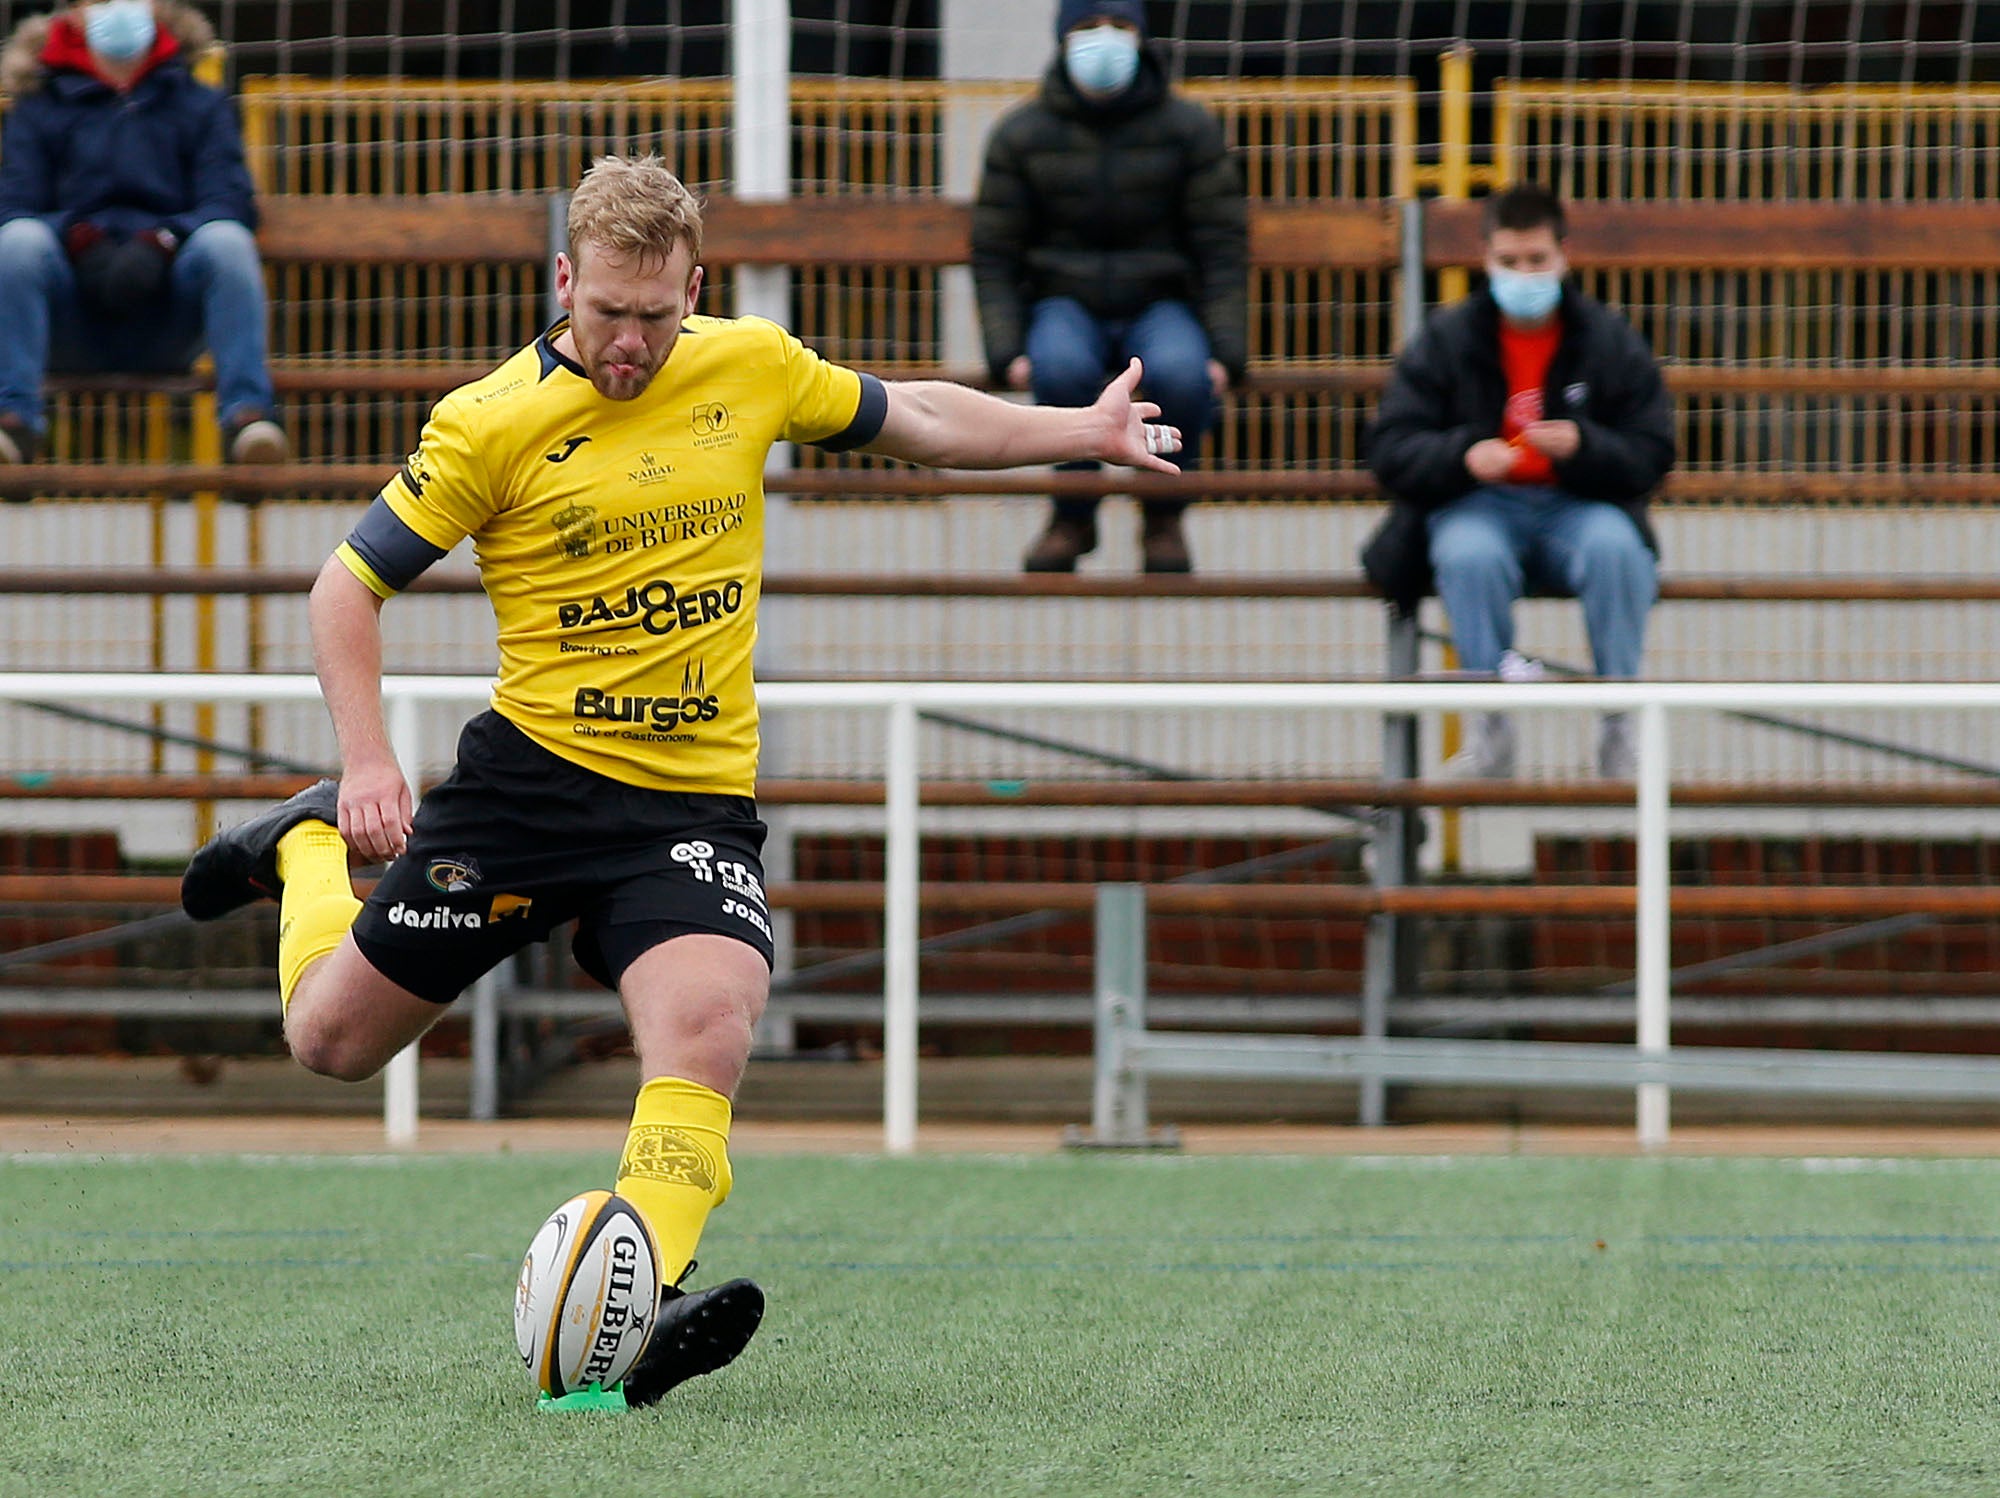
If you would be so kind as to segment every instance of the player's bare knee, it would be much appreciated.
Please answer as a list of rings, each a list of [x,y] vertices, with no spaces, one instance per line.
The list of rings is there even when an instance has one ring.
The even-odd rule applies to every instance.
[[[359,1082],[374,1077],[386,1060],[369,1038],[358,1033],[352,1025],[343,1023],[335,1012],[322,1009],[301,1010],[296,1006],[286,1015],[285,1037],[296,1061],[311,1072],[345,1082]]]
[[[766,1007],[768,996],[768,983],[732,996],[732,1012],[741,1020],[746,1030],[753,1029],[760,1020]]]
[[[761,997],[753,1002],[735,997],[717,996],[713,1001],[690,1008],[684,1015],[681,1030],[686,1042],[718,1051],[741,1049],[747,1054],[750,1038],[763,1005]]]
[[[724,992],[686,1000],[634,1027],[634,1037],[644,1074],[687,1076],[728,1093],[747,1067],[757,1018],[763,1007],[763,996]]]

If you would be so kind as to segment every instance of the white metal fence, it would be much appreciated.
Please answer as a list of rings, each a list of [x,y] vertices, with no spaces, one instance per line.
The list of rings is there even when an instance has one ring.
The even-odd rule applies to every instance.
[[[1228,715],[1252,712],[1423,714],[1504,709],[1516,712],[1632,711],[1638,721],[1636,1061],[1652,1064],[1670,1056],[1669,841],[1671,727],[1677,716],[1740,709],[1793,713],[1857,710],[1898,714],[1940,710],[1989,714],[2000,708],[2000,684],[1593,683],[1498,684],[1486,683],[1278,684],[1202,683],[780,683],[759,690],[765,712],[832,711],[881,713],[885,724],[886,836],[884,1006],[884,1141],[892,1154],[915,1148],[917,1117],[918,945],[919,725],[923,713],[1004,710],[1100,714],[1141,712]],[[316,700],[320,689],[310,676],[0,673],[0,702],[28,702],[88,695],[94,702],[183,703],[296,703]],[[427,763],[420,711],[425,706],[480,707],[492,687],[485,678],[390,676],[383,683],[384,703],[398,756],[407,769]],[[410,1141],[417,1131],[415,1048],[393,1061],[385,1077],[385,1125],[391,1143]],[[1637,1087],[1638,1132],[1643,1144],[1664,1143],[1670,1122],[1667,1085],[1648,1081]]]

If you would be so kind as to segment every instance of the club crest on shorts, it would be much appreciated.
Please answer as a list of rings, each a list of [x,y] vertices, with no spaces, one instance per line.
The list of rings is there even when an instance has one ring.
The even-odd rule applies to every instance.
[[[478,884],[481,876],[477,863],[468,857],[433,859],[426,868],[426,880],[432,887],[442,893],[453,894],[469,890]]]
[[[717,1169],[710,1155],[689,1135],[673,1128],[659,1125],[633,1126],[618,1171],[618,1179],[637,1176],[714,1192],[717,1181]]]

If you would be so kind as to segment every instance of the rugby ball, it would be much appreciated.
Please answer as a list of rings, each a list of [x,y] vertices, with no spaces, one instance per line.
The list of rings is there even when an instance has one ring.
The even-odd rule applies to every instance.
[[[541,1392],[555,1398],[596,1385],[606,1391],[620,1382],[638,1359],[652,1333],[661,1298],[658,1251],[649,1228],[632,1203],[610,1192],[592,1189],[558,1207],[534,1236],[519,1270],[514,1315],[518,1351]]]

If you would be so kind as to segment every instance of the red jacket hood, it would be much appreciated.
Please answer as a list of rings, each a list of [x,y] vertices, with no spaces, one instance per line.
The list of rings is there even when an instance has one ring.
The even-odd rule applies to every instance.
[[[110,85],[111,81],[100,71],[95,56],[90,50],[82,28],[69,13],[53,19],[39,60],[46,66],[82,72]],[[153,47],[130,82],[135,83],[156,67],[182,50],[180,40],[171,29],[163,25],[157,29]]]

